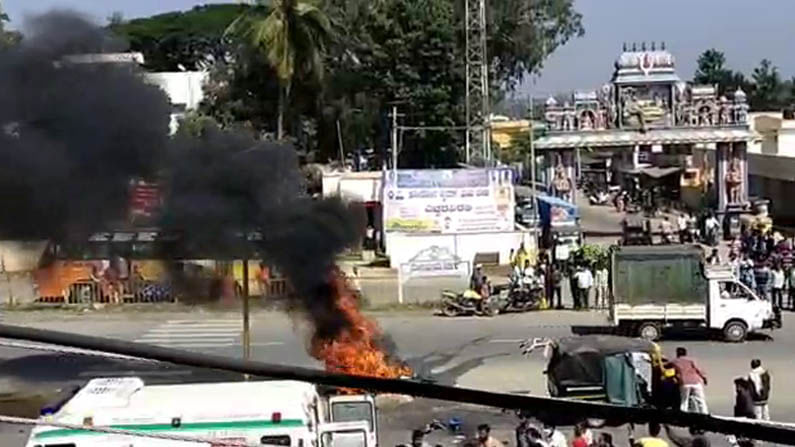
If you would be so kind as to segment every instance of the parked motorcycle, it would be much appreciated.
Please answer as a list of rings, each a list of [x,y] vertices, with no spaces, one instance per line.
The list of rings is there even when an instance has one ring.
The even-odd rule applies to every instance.
[[[610,201],[610,197],[608,193],[604,191],[600,191],[589,194],[588,198],[591,205],[606,205]]]
[[[543,294],[543,288],[539,285],[506,284],[508,285],[497,286],[495,291],[499,297],[499,313],[516,312],[524,312],[541,309]]]
[[[494,316],[499,313],[499,294],[493,294],[486,298],[467,298],[463,292],[457,292],[445,289],[442,293],[442,314],[449,317],[465,315]]]

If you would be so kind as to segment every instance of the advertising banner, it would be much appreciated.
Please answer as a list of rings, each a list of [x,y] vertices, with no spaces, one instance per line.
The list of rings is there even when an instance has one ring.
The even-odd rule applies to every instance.
[[[514,227],[514,208],[513,171],[509,168],[492,168],[488,169],[420,170],[384,171],[383,194],[384,227],[387,232],[445,233],[460,233],[512,231]]]

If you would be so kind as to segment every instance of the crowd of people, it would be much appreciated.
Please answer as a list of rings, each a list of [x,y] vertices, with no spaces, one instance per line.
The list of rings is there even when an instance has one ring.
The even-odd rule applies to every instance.
[[[708,384],[708,379],[706,374],[693,358],[689,357],[686,348],[680,346],[676,351],[676,357],[665,364],[665,371],[660,385],[658,405],[663,408],[678,408],[684,412],[709,413],[705,389]],[[771,376],[764,368],[760,359],[753,359],[750,363],[750,369],[746,375],[736,377],[734,381],[735,391],[735,399],[734,416],[763,420],[770,420],[768,404],[771,388]]]
[[[613,434],[606,432],[594,433],[586,422],[575,425],[570,440],[559,428],[546,424],[536,424],[529,418],[521,417],[521,422],[515,427],[515,447],[615,447]],[[668,439],[673,446],[680,447],[709,447],[711,443],[703,431],[694,429],[684,430],[665,425],[664,428]],[[632,424],[628,425],[628,447],[670,447],[669,443],[662,435],[663,426],[657,423],[650,423],[647,427],[647,435],[638,437]],[[505,447],[505,443],[492,436],[489,424],[480,424],[474,437],[463,442],[463,447]],[[411,447],[433,447],[426,440],[426,436],[433,430],[426,428],[412,431]]]
[[[608,271],[606,265],[596,265],[582,258],[579,253],[574,253],[568,261],[552,260],[547,250],[540,250],[534,261],[522,243],[519,248],[510,252],[511,268],[511,283],[517,285],[524,285],[541,289],[546,306],[557,309],[564,309],[563,296],[564,281],[568,280],[573,302],[573,309],[577,310],[592,309],[605,309],[608,305]]]
[[[793,268],[793,249],[795,242],[792,238],[784,238],[780,233],[772,232],[763,233],[758,230],[745,230],[741,235],[731,242],[728,259],[725,263],[729,265],[738,279],[745,285],[756,292],[760,298],[769,300],[779,308],[793,310],[795,303],[795,268]],[[708,261],[712,264],[724,264],[714,249]]]

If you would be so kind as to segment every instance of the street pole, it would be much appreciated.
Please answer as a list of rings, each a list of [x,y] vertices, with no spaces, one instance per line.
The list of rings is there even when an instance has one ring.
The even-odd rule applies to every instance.
[[[397,168],[398,155],[397,151],[398,141],[397,116],[397,106],[393,104],[392,111],[392,126],[391,130],[392,160],[392,166],[393,172],[396,172]]]
[[[340,122],[338,118],[336,121],[336,126],[338,137],[339,149],[340,163],[343,168],[345,164],[344,161],[344,149],[343,142],[341,134]]]
[[[531,166],[531,188],[533,204],[533,210],[534,222],[537,222],[538,215],[537,210],[536,183],[536,160],[534,144],[534,119],[533,98],[531,94],[530,101],[530,125],[529,130]],[[534,235],[537,226],[534,223]]]
[[[249,360],[251,352],[250,351],[251,344],[250,343],[250,320],[249,297],[249,273],[248,258],[246,257],[243,261],[243,295],[242,299],[243,323],[243,356],[244,360]]]

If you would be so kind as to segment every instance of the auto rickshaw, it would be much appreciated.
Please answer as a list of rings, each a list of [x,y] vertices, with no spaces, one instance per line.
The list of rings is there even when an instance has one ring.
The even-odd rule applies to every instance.
[[[673,373],[666,365],[658,345],[649,341],[609,335],[585,335],[567,337],[551,342],[547,348],[548,363],[546,371],[549,396],[609,403],[617,405],[636,407],[654,407],[663,406],[664,398],[660,393],[663,381],[673,380]],[[597,422],[589,421],[592,426],[613,425],[608,419]]]

